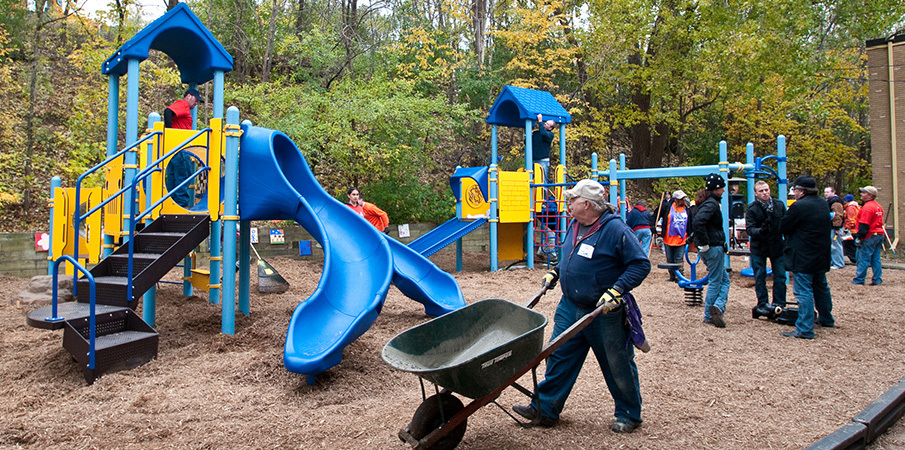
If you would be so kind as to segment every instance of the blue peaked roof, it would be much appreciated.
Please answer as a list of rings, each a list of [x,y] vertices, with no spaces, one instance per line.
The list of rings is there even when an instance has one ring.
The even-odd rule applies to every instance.
[[[150,49],[161,51],[174,60],[180,72],[183,83],[191,83],[202,84],[213,79],[214,72],[220,70],[227,72],[233,69],[233,58],[215,38],[184,2],[178,5],[143,29],[121,47],[102,64],[102,73],[106,75],[115,74],[124,76],[127,72],[129,59],[146,60]]]
[[[487,120],[487,124],[514,127],[525,127],[525,120],[536,120],[537,114],[542,114],[544,120],[553,120],[557,123],[571,123],[571,116],[549,92],[523,88],[506,85],[490,109]]]

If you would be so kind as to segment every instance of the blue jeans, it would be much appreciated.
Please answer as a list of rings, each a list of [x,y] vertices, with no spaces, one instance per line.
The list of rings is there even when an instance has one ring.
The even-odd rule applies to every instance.
[[[831,229],[831,266],[834,268],[843,268],[845,265],[844,258],[844,254],[841,234],[843,229]]]
[[[679,264],[678,272],[684,274],[684,267],[685,245],[681,246],[672,246],[664,244],[664,250],[666,258],[666,263],[675,263]],[[675,276],[674,272],[670,271],[670,279],[672,280]]]
[[[642,402],[637,367],[634,361],[634,346],[630,343],[624,326],[625,312],[623,307],[597,317],[584,329],[567,341],[547,358],[545,378],[537,387],[538,400],[531,404],[535,409],[541,412],[541,416],[553,420],[558,420],[588,354],[589,348],[593,350],[615,405],[614,416],[618,419],[640,423]],[[593,309],[580,307],[563,296],[556,310],[551,341]]]
[[[873,274],[872,281],[875,285],[882,283],[882,270],[880,256],[884,237],[880,235],[876,235],[867,238],[861,241],[861,247],[857,249],[856,254],[857,266],[856,275],[852,281],[857,284],[864,284],[868,266],[872,269]]]
[[[797,333],[803,337],[808,338],[814,338],[815,307],[817,312],[817,322],[825,326],[834,326],[834,319],[832,315],[832,300],[830,291],[824,271],[816,274],[793,273],[793,290],[798,306],[798,317],[795,324]]]
[[[650,228],[634,230],[635,236],[639,239],[642,249],[645,253],[645,255],[649,257],[652,235]]]
[[[730,283],[728,275],[725,269],[725,256],[722,246],[711,246],[707,251],[701,254],[701,258],[704,262],[708,270],[709,277],[707,290],[705,298],[704,321],[711,321],[710,309],[709,307],[714,305],[718,307],[721,312],[725,312],[725,308],[728,298],[728,294]]]
[[[787,281],[784,263],[784,256],[780,254],[778,257],[769,257],[772,269],[773,283],[772,293],[774,305],[783,307],[786,305]],[[766,285],[766,266],[767,256],[757,253],[752,252],[750,255],[751,266],[754,274],[755,284],[755,291],[758,305],[764,305],[769,303],[769,297]]]

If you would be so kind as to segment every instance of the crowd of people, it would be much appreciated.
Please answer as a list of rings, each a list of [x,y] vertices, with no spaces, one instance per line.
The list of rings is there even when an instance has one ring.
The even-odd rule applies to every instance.
[[[538,383],[530,405],[513,405],[513,411],[537,426],[555,427],[590,349],[594,353],[615,406],[611,431],[628,434],[641,425],[641,396],[633,349],[646,349],[634,340],[631,316],[638,308],[629,292],[642,283],[651,270],[649,256],[653,229],[661,239],[667,262],[679,264],[678,269],[670,271],[670,281],[682,273],[681,263],[686,245],[694,245],[709,271],[703,322],[721,328],[726,327],[725,314],[730,282],[724,266],[727,250],[721,201],[726,189],[726,179],[717,173],[705,177],[705,188],[697,193],[694,204],[681,189],[664,195],[654,214],[642,200],[635,203],[622,222],[617,207],[606,202],[605,187],[596,181],[584,179],[563,193],[571,220],[565,231],[559,263],[543,276],[542,285],[549,289],[560,283],[562,294],[555,315],[551,342],[588,314],[598,312],[593,321],[548,356],[544,380]],[[781,335],[801,339],[814,339],[814,326],[835,327],[831,292],[826,275],[834,267],[843,267],[847,241],[851,241],[857,266],[853,284],[864,284],[868,268],[872,269],[872,285],[882,284],[880,253],[884,239],[883,210],[875,200],[878,193],[873,185],[860,188],[861,206],[849,195],[841,200],[832,187],[826,187],[820,199],[815,178],[802,175],[791,183],[792,201],[790,207],[771,195],[770,185],[761,179],[754,184],[755,199],[746,207],[745,224],[749,238],[750,260],[755,280],[754,317],[779,313],[787,304],[786,271],[790,271],[798,313],[794,329]],[[768,260],[773,274],[772,303],[766,285]]]

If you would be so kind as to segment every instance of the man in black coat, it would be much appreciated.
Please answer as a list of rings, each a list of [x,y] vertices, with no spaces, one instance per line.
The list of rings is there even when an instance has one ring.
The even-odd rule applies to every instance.
[[[816,182],[814,178],[807,176],[800,176],[794,181],[792,189],[796,200],[790,207],[781,221],[781,230],[786,240],[786,261],[789,270],[793,272],[794,292],[799,310],[795,331],[783,332],[783,336],[807,339],[814,339],[815,307],[817,311],[816,323],[825,327],[834,327],[834,319],[832,313],[832,298],[825,274],[830,270],[830,233],[832,226],[829,207],[825,201],[817,196]]]
[[[708,270],[708,286],[705,299],[704,323],[712,324],[719,328],[725,328],[724,316],[730,283],[725,267],[726,238],[720,204],[722,196],[725,191],[726,181],[721,175],[714,173],[705,177],[705,191],[706,199],[697,206],[692,216],[693,239],[698,249],[699,256],[704,262]]]
[[[771,197],[770,186],[764,180],[759,180],[754,184],[755,201],[749,204],[745,215],[746,231],[749,237],[751,266],[754,274],[757,304],[752,311],[753,318],[763,316],[772,317],[774,308],[784,308],[786,303],[786,280],[783,237],[780,227],[782,218],[786,211],[785,205],[778,199]],[[773,304],[769,306],[769,296],[766,286],[766,259],[770,260],[773,278]]]

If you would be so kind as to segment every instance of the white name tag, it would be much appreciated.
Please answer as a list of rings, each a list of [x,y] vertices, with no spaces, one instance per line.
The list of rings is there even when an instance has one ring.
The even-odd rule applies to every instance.
[[[578,255],[590,259],[592,256],[594,251],[594,247],[585,243],[581,243],[579,248],[578,251]]]

